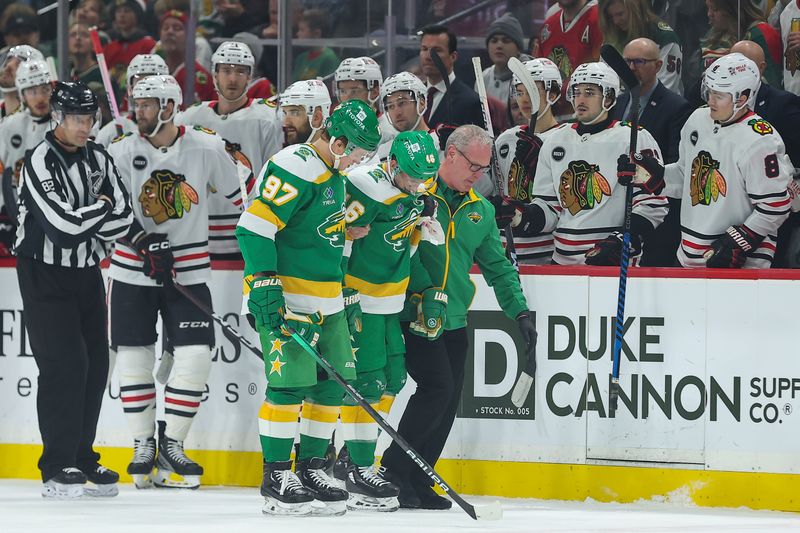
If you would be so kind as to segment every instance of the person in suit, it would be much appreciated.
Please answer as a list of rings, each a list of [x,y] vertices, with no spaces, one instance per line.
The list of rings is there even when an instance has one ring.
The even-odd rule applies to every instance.
[[[755,41],[743,40],[734,44],[731,49],[731,53],[738,52],[755,62],[762,75],[762,81],[755,102],[755,112],[770,123],[782,137],[786,150],[795,168],[800,168],[800,132],[797,127],[800,122],[800,96],[774,87],[768,84],[763,76],[766,66],[765,52]],[[773,262],[773,267],[792,268],[800,268],[800,216],[794,212],[779,229],[775,256]]]
[[[445,26],[432,25],[421,29],[420,52],[420,62],[422,71],[426,80],[427,98],[427,106],[424,117],[429,126],[434,129],[440,124],[460,125],[469,124],[483,125],[481,106],[478,96],[470,87],[456,77],[453,71],[453,66],[458,56],[456,35]],[[430,51],[435,51],[442,61],[449,76],[450,90],[448,91],[445,82],[430,57]]]
[[[666,88],[657,77],[663,62],[659,59],[660,49],[655,42],[646,38],[638,38],[629,42],[623,50],[623,56],[640,84],[640,101],[639,124],[651,133],[661,149],[663,159],[665,163],[677,162],[681,128],[693,110],[688,102],[680,95]],[[676,253],[680,238],[680,199],[669,198],[670,209],[663,223],[655,229],[654,233],[643,252],[641,266],[673,266],[676,261]],[[632,120],[630,93],[625,93],[620,96],[611,112],[612,119],[620,120]]]

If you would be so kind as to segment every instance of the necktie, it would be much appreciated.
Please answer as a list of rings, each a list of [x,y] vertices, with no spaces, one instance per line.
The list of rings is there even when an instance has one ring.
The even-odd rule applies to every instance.
[[[432,111],[434,97],[438,90],[434,85],[428,88],[426,100],[426,109],[423,117],[428,124]]]

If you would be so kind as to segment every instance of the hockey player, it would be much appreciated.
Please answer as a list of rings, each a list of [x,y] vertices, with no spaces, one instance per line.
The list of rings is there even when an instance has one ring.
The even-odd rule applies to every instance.
[[[345,179],[341,171],[362,160],[376,149],[380,138],[377,117],[363,101],[353,100],[342,104],[332,112],[320,137],[312,143],[287,147],[271,158],[264,170],[259,195],[240,219],[236,232],[245,261],[245,289],[248,309],[261,338],[269,384],[259,417],[262,450],[266,466],[261,492],[265,498],[264,513],[303,515],[312,513],[341,514],[346,511],[347,492],[338,488],[324,470],[326,450],[342,405],[342,390],[336,382],[326,378],[313,359],[282,331],[285,323],[299,332],[318,349],[345,379],[355,379],[354,357],[349,339],[351,332],[360,328],[357,304],[351,300],[346,309],[342,294],[342,257],[345,239]],[[300,444],[295,473],[291,469],[291,452],[301,406]]]
[[[21,103],[15,83],[16,72],[20,64],[27,61],[34,60],[45,61],[43,54],[37,49],[28,45],[18,45],[10,48],[6,53],[0,67],[0,90],[3,95],[3,100],[0,104],[0,120],[14,113],[20,107]]]
[[[226,197],[241,205],[239,178],[240,165],[230,154],[223,139],[205,128],[176,126],[172,120],[182,101],[181,88],[172,76],[148,76],[137,83],[132,93],[138,133],[128,133],[113,141],[109,149],[134,199],[134,222],[124,242],[116,243],[109,274],[111,344],[116,350],[122,405],[134,438],[134,456],[128,468],[138,487],[148,486],[155,464],[158,472],[152,480],[159,486],[197,488],[204,469],[185,455],[183,444],[199,406],[211,365],[211,347],[215,345],[213,325],[201,311],[171,287],[172,277],[211,308],[211,298],[207,283],[210,278],[208,246],[208,205],[206,191],[213,187],[226,193]],[[174,350],[174,365],[165,390],[165,431],[159,432],[158,457],[156,462],[155,417],[156,397],[153,372],[155,362],[156,322],[159,312]],[[173,480],[173,472],[183,480]]]
[[[334,75],[334,92],[337,99],[340,104],[352,99],[359,99],[368,103],[378,117],[381,130],[381,142],[389,142],[396,133],[379,109],[378,102],[380,97],[383,78],[379,64],[373,58],[365,57],[347,58],[341,62]]]
[[[681,216],[682,235],[678,255],[679,263],[686,267],[739,268],[769,268],[775,253],[777,230],[790,213],[790,199],[787,189],[792,177],[793,167],[787,155],[781,137],[768,122],[752,111],[760,83],[759,71],[755,63],[741,54],[733,53],[719,58],[705,71],[702,84],[702,96],[709,106],[698,109],[691,115],[682,129],[678,161],[666,167],[668,194],[682,199]]]
[[[619,265],[622,242],[621,228],[624,221],[626,191],[617,176],[628,168],[630,144],[630,124],[617,122],[609,118],[608,111],[615,103],[620,90],[619,79],[614,71],[604,63],[585,63],[576,68],[569,82],[567,97],[575,109],[578,123],[560,125],[547,136],[540,149],[533,187],[533,201],[511,225],[524,236],[552,232],[554,240],[553,262],[559,264]],[[662,222],[667,210],[667,198],[658,195],[655,189],[634,191],[631,230],[631,258],[636,258],[653,229]],[[661,157],[657,143],[645,129],[638,132],[637,152],[642,156],[642,165],[663,181],[663,173],[659,173]]]
[[[126,76],[127,100],[132,106],[132,92],[136,83],[144,77],[154,75],[165,75],[169,74],[167,65],[159,55],[151,54],[140,54],[135,56],[128,66]],[[120,134],[116,121],[110,122],[101,128],[94,141],[108,147],[113,140],[122,133],[137,132],[134,110],[130,109],[126,115],[120,115],[120,121],[123,129]]]
[[[319,136],[330,113],[331,99],[327,88],[321,80],[304,80],[293,83],[279,96],[279,116],[283,125],[284,145],[289,146],[302,143],[313,143]]]
[[[553,115],[553,105],[560,99],[562,82],[560,73],[556,65],[547,58],[526,61],[524,65],[539,90],[539,107],[536,111],[535,132],[530,132],[527,127],[515,126],[501,133],[495,141],[500,168],[506,189],[502,192],[513,201],[505,203],[499,195],[488,198],[495,207],[495,215],[499,228],[505,228],[522,211],[521,207],[530,202],[532,198],[534,175],[543,139],[552,134],[558,124]],[[516,231],[514,237],[518,262],[522,264],[545,264],[551,262],[553,251],[553,238],[551,233],[546,232],[533,236],[524,236]],[[531,101],[522,83],[515,74],[512,79],[512,92],[523,114],[530,123],[532,112]],[[500,236],[504,243],[506,237]]]
[[[240,154],[244,163],[256,171],[260,170],[270,157],[281,149],[282,137],[274,105],[262,99],[258,100],[248,98],[246,92],[255,64],[254,57],[247,45],[233,41],[226,41],[219,46],[212,56],[212,73],[218,100],[197,103],[176,117],[175,124],[196,125],[213,130],[231,144],[230,148]],[[234,232],[241,210],[232,204],[219,190],[209,195],[209,250],[213,259],[241,259],[240,253]],[[253,187],[254,179],[247,183],[241,182],[244,195],[249,195]]]
[[[387,78],[381,87],[380,96],[381,104],[385,112],[381,118],[385,117],[386,121],[396,132],[413,131],[429,131],[428,126],[423,116],[427,106],[425,85],[421,80],[409,72],[401,72]],[[382,162],[386,160],[392,144],[390,139],[383,141],[378,150],[376,159]],[[439,139],[437,133],[431,129],[430,134],[433,138],[436,146],[439,147]]]
[[[353,334],[357,376],[353,386],[376,409],[388,414],[392,402],[405,383],[404,344],[399,317],[403,307],[410,271],[410,255],[419,240],[419,233],[415,231],[421,217],[433,215],[433,201],[430,201],[430,213],[425,213],[425,203],[418,193],[426,180],[435,177],[439,166],[437,148],[430,136],[424,131],[402,132],[395,138],[387,162],[374,166],[362,165],[348,174],[347,191],[349,195],[346,218],[347,225],[371,226],[366,237],[353,241],[350,253],[345,246],[345,255],[349,257],[345,279],[345,287],[359,291],[362,311],[362,330]],[[381,470],[373,466],[378,427],[368,414],[349,397],[345,397],[341,418],[345,445],[334,470],[336,477],[345,481],[350,497],[347,508],[386,511],[398,509],[398,487],[382,478]],[[344,454],[350,459],[345,473],[335,468],[347,464]]]

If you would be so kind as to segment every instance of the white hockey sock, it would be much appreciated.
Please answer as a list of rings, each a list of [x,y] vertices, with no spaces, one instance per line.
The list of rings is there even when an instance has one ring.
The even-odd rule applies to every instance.
[[[119,377],[121,399],[125,416],[134,439],[153,437],[155,430],[155,419],[156,393],[153,375],[153,369],[155,361],[155,348],[153,344],[148,346],[118,346],[116,364]]]
[[[174,347],[174,362],[172,374],[165,388],[165,405],[166,437],[181,441],[185,440],[192,423],[193,419],[199,408],[211,367],[211,351],[208,345],[190,345]]]

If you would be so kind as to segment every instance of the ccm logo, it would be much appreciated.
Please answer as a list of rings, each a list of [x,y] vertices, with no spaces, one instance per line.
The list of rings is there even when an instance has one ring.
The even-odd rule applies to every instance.
[[[270,278],[266,279],[258,280],[254,282],[252,287],[253,289],[261,287],[276,286],[282,286],[280,279],[276,278]]]
[[[158,242],[152,243],[148,245],[148,252],[156,252],[162,250],[167,250],[171,247],[169,241],[164,241],[162,242]]]
[[[210,322],[206,321],[184,321],[179,323],[179,328],[185,329],[192,328],[206,328],[210,327]]]

